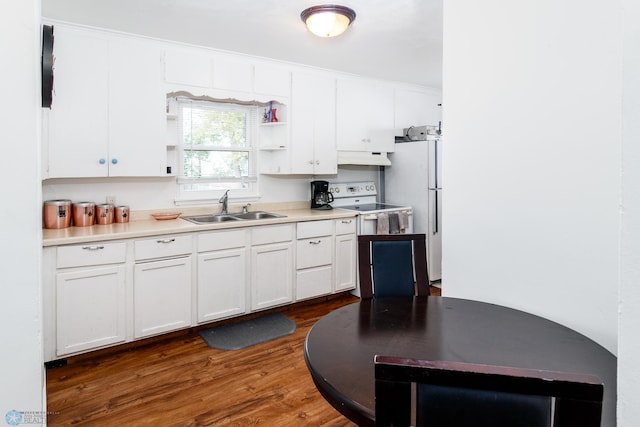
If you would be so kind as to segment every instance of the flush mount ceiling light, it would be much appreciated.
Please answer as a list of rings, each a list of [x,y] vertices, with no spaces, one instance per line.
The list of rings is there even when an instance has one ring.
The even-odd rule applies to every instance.
[[[347,7],[338,5],[319,5],[305,9],[301,14],[301,18],[311,32],[316,35],[322,37],[332,37],[337,36],[343,33],[355,19],[356,15],[355,11]]]

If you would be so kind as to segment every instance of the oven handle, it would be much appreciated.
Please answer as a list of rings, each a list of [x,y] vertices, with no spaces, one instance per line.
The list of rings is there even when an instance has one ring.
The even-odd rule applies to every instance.
[[[365,215],[361,215],[360,218],[362,218],[364,220],[377,220],[377,214],[367,214]],[[402,210],[400,211],[389,211],[392,212],[402,212],[407,214],[408,215],[412,215],[414,211],[410,210]],[[384,212],[387,213],[389,212]]]

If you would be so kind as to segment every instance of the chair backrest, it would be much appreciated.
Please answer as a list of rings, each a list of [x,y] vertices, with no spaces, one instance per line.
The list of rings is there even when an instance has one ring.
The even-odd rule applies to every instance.
[[[600,427],[604,386],[597,376],[455,362],[431,361],[375,356],[375,401],[376,426],[407,426],[411,425],[434,427],[456,426],[493,427],[575,427]],[[416,385],[412,398],[412,384]]]
[[[427,270],[426,251],[426,234],[392,234],[390,235],[358,235],[358,267],[361,298],[400,296],[429,296],[429,282]]]

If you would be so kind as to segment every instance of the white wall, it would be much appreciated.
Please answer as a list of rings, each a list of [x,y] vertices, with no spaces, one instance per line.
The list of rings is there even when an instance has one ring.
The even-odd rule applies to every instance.
[[[639,5],[633,1],[532,0],[515,4],[493,1],[456,0],[444,3],[444,120],[448,144],[444,170],[447,184],[445,207],[443,294],[495,302],[540,314],[584,333],[618,355],[618,426],[625,427],[640,424],[640,342],[636,336],[640,321],[640,136],[640,62]]]
[[[443,171],[446,188],[443,211],[443,295],[490,301],[528,311],[564,324],[592,338],[611,351],[616,352],[620,157],[621,149],[621,46],[620,11],[606,0],[536,0],[515,2],[459,0],[445,3],[443,114],[446,149]]]
[[[640,4],[635,0],[623,0],[624,16],[623,99],[623,121],[622,148],[623,152],[622,175],[622,215],[621,267],[619,297],[620,304],[618,360],[618,426],[637,426],[640,422],[640,344],[638,337],[638,327],[640,323],[640,250],[640,143],[640,89],[640,26]]]
[[[0,366],[0,416],[3,420],[9,410],[26,411],[42,415],[44,395],[44,379],[41,336],[42,331],[40,279],[41,241],[41,212],[36,207],[40,206],[39,141],[40,89],[39,83],[40,43],[40,0],[23,0],[11,2],[4,2],[0,19],[0,43],[2,78],[0,82],[0,91],[4,100],[0,105],[0,116],[2,120],[2,143],[0,147],[0,155],[3,159],[0,175],[3,198],[11,208],[3,209],[0,215],[3,241],[0,251],[2,298],[2,308],[0,312],[2,359]]]

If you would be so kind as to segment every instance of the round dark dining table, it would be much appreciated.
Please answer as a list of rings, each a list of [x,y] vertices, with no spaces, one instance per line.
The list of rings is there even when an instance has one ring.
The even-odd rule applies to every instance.
[[[319,391],[330,404],[349,419],[361,426],[375,426],[374,365],[373,360],[375,355],[474,363],[596,375],[604,384],[602,427],[616,426],[616,357],[600,345],[575,331],[556,323],[528,313],[489,303],[446,297],[369,298],[338,309],[321,318],[312,328],[306,337],[304,354],[307,366]]]

